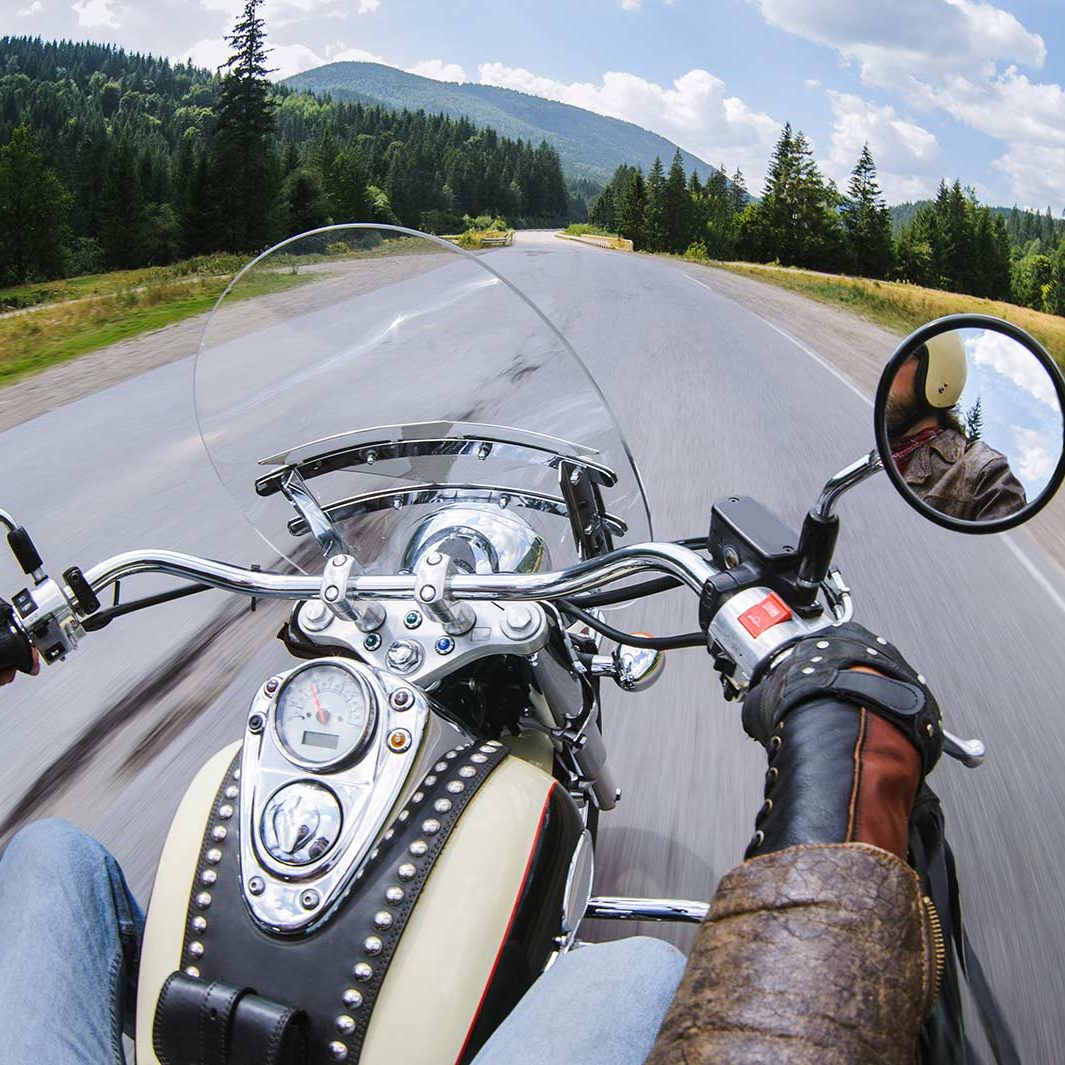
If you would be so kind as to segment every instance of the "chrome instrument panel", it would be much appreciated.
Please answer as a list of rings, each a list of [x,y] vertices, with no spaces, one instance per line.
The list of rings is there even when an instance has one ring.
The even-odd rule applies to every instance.
[[[363,683],[376,701],[376,727],[360,758],[345,764],[309,769],[292,762],[277,738],[275,715],[287,679],[309,666],[305,664],[272,677],[258,690],[249,710],[241,757],[240,824],[240,865],[243,896],[254,917],[270,930],[282,933],[299,933],[320,922],[347,889],[388,818],[417,759],[430,711],[423,692],[403,680],[342,657],[317,659],[309,665],[341,667]],[[317,849],[310,837],[317,832],[321,837]]]
[[[492,601],[466,601],[474,616],[474,625],[463,635],[451,635],[415,599],[378,601],[384,612],[383,623],[371,633],[363,632],[356,623],[339,617],[319,599],[311,599],[300,606],[295,621],[308,640],[321,647],[352,651],[371,665],[392,674],[401,673],[404,680],[423,689],[429,688],[444,677],[477,660],[499,654],[532,655],[544,647],[550,634],[547,618],[542,606],[534,602],[498,603]]]

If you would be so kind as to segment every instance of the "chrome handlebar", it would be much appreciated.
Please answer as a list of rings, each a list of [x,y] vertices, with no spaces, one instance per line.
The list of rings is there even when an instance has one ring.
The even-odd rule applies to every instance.
[[[559,571],[534,574],[455,575],[448,581],[447,594],[456,599],[528,599],[551,600],[592,591],[608,584],[649,571],[661,572],[676,578],[698,593],[719,570],[693,551],[675,544],[651,542],[622,548],[601,557],[584,561]],[[250,570],[173,551],[134,551],[115,556],[87,570],[84,575],[96,593],[119,581],[138,574],[161,573],[232,592],[262,598],[301,600],[318,596],[322,582],[318,576],[274,574]],[[414,575],[360,575],[351,577],[347,589],[350,599],[365,600],[406,598],[415,596],[417,579]]]

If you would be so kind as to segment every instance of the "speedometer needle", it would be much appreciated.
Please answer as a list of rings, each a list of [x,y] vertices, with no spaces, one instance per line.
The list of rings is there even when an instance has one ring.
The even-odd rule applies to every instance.
[[[320,702],[318,694],[315,686],[311,684],[310,690],[316,709],[316,716],[318,721],[322,724],[328,723],[328,715]]]

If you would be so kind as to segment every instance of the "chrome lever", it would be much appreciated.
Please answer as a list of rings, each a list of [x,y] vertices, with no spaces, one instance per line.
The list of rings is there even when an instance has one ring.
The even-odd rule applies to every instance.
[[[984,763],[986,756],[986,747],[980,739],[962,739],[945,730],[943,750],[945,754],[960,761],[968,768],[975,768]]]

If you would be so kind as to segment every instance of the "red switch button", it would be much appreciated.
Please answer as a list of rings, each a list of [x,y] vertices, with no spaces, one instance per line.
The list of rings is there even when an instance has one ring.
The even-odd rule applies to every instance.
[[[771,627],[792,617],[792,613],[789,607],[774,593],[770,593],[767,597],[740,615],[738,620],[753,638],[757,638]]]

